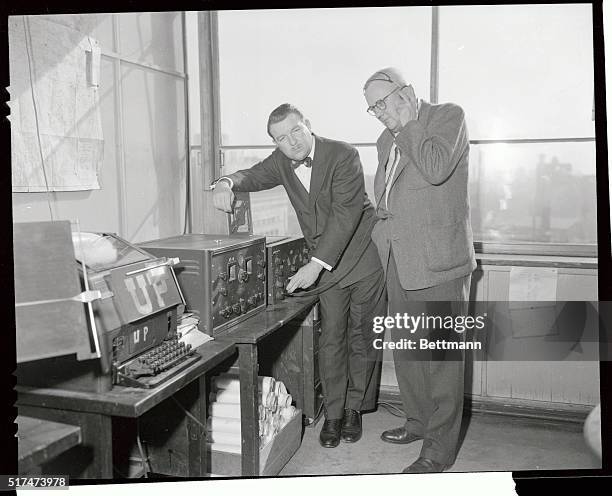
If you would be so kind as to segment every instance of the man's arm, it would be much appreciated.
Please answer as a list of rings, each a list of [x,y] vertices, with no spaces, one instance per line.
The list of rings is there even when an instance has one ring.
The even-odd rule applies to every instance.
[[[467,150],[469,144],[466,125],[463,111],[459,106],[452,104],[447,104],[435,112],[426,126],[418,120],[412,120],[407,122],[395,139],[401,153],[409,156],[426,181],[434,185],[438,185],[444,182],[454,171],[460,159]]]
[[[249,169],[243,169],[227,176],[223,176],[214,183],[213,204],[218,209],[230,213],[233,207],[234,196],[233,191],[259,191],[272,188],[280,184],[280,176],[274,154],[272,154]]]
[[[260,162],[248,169],[243,169],[224,177],[231,179],[233,183],[233,191],[245,191],[252,192],[270,189],[280,184],[280,176],[277,162],[273,153]]]
[[[323,232],[318,241],[316,249],[311,256],[333,267],[334,267],[349,243],[356,229],[361,217],[363,209],[365,187],[362,167],[357,150],[353,148],[340,164],[336,167],[332,178],[331,209]]]

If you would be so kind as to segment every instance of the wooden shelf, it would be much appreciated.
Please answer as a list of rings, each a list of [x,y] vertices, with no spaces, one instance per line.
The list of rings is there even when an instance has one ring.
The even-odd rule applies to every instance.
[[[40,465],[73,447],[81,443],[81,430],[79,426],[71,425],[19,415],[16,420],[18,427],[18,465],[20,474],[26,473],[34,467]]]

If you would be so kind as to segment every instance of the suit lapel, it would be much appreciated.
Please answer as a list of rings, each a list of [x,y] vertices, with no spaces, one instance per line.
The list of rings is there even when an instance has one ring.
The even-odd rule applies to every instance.
[[[329,165],[328,161],[326,158],[327,154],[326,143],[318,137],[313,135],[314,139],[316,140],[315,151],[312,166],[310,189],[310,205],[314,205],[322,187]]]

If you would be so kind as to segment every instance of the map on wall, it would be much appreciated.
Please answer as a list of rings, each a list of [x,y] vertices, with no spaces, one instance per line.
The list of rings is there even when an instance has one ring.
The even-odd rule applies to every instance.
[[[33,16],[9,17],[10,109],[12,160],[12,192],[74,191],[99,189],[98,174],[103,158],[104,146],[98,88],[100,62],[100,47],[96,40],[66,25]]]

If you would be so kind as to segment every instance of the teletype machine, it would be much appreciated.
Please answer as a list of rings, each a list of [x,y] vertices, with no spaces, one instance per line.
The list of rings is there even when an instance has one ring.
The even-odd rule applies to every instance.
[[[179,260],[156,257],[113,234],[105,233],[70,233],[69,222],[16,224],[14,228],[16,289],[16,301],[18,342],[25,357],[17,367],[18,382],[23,385],[60,387],[66,389],[101,392],[110,390],[113,384],[145,388],[154,387],[201,358],[191,347],[183,342],[177,332],[177,311],[184,309],[184,300],[172,267]],[[59,301],[41,299],[40,295],[28,296],[35,286],[32,280],[32,267],[37,264],[31,259],[24,259],[19,253],[19,247],[27,244],[44,266],[47,257],[49,233],[55,233],[59,244],[52,252],[57,257],[58,248],[72,258],[72,265],[64,263],[69,279],[76,279],[76,287],[72,287],[67,293],[74,293],[77,288],[83,292],[63,299],[68,309],[87,307],[88,319],[80,319],[79,336],[88,335],[89,349],[72,350],[64,346],[52,352],[53,343],[46,339],[47,350],[32,354],[40,336],[55,336],[60,343],[63,326],[55,326],[52,318],[54,305],[60,305]],[[33,308],[39,313],[37,321],[32,321]],[[22,274],[28,282],[20,284],[18,280]],[[35,232],[42,231],[37,244]],[[72,242],[66,241],[65,236],[71,236]]]

